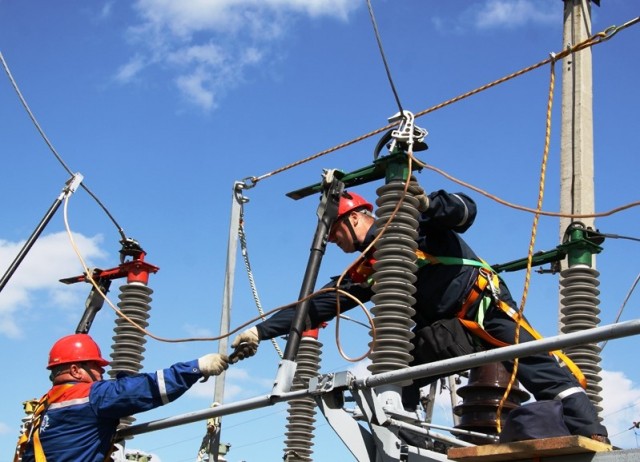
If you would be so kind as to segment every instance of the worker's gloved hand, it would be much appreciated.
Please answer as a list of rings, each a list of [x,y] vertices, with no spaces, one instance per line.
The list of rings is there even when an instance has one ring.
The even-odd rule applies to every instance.
[[[230,363],[234,364],[240,360],[253,356],[257,351],[259,343],[259,338],[257,329],[255,326],[237,335],[231,345],[235,350],[231,356]]]
[[[225,355],[215,353],[213,354],[208,354],[199,358],[198,361],[198,366],[203,376],[206,378],[213,375],[218,375],[228,368],[229,364],[229,358]]]
[[[412,174],[411,181],[408,191],[412,193],[412,194],[418,201],[418,205],[417,207],[420,212],[424,212],[428,209],[429,205],[429,198],[422,187],[419,184]]]

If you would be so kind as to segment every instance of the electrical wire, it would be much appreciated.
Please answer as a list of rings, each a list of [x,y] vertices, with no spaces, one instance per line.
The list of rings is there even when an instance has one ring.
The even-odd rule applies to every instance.
[[[614,321],[614,324],[618,323],[620,318],[627,303],[637,285],[640,280],[640,272],[634,281],[623,302],[620,308]],[[601,352],[607,344],[609,340],[606,340],[600,343]]]
[[[534,214],[538,214],[542,216],[557,217],[580,219],[583,218],[598,218],[610,216],[628,209],[635,207],[640,206],[640,201],[631,202],[607,211],[588,214],[573,214],[538,210],[509,202],[498,197],[482,189],[455,177],[438,168],[413,158],[422,167],[431,170],[439,174],[453,182],[472,190],[498,203],[514,209]],[[640,239],[625,237],[623,238],[640,241]]]
[[[387,77],[399,110],[399,115],[404,113],[400,99],[396,90],[390,70],[382,44],[376,21],[375,17],[371,3],[371,0],[367,0],[367,4],[376,40],[385,69]]]
[[[74,172],[70,169],[56,150],[44,132],[34,115],[22,94],[1,52],[0,53],[0,61],[21,103],[38,132],[55,157],[69,175],[73,176]],[[126,240],[127,238],[122,228],[115,219],[106,207],[90,189],[83,183],[79,185],[88,193],[105,213],[116,227],[118,232],[123,240]]]
[[[617,324],[621,317],[625,307],[637,285],[640,280],[640,273],[639,273],[630,288],[625,297],[613,323]],[[599,231],[591,231],[591,235],[598,236],[613,239],[626,239],[631,241],[640,242],[640,238],[628,236],[622,236],[619,234],[606,233],[602,233]],[[602,351],[609,341],[605,340],[600,343],[600,351]]]
[[[622,239],[635,241],[640,242],[640,238],[632,237],[628,236],[624,236],[616,234],[607,233],[603,233],[596,230],[597,231],[590,231],[590,234],[597,236],[608,238],[617,239]]]
[[[180,338],[174,339],[158,336],[140,325],[121,311],[116,306],[102,290],[99,285],[92,276],[93,272],[90,270],[77,245],[69,224],[68,215],[68,207],[70,196],[64,198],[63,207],[63,219],[65,227],[71,246],[83,267],[85,278],[118,316],[123,318],[142,333],[155,340],[168,343],[178,343],[198,341],[216,341],[230,336],[252,324],[264,317],[268,317],[278,312],[295,306],[304,301],[312,298],[320,294],[330,292],[338,292],[353,299],[356,303],[360,305],[369,319],[371,328],[375,330],[372,319],[363,303],[356,298],[338,288],[325,288],[314,292],[301,299],[285,305],[275,308],[260,315],[238,326],[224,335],[212,337],[200,337]]]
[[[560,60],[576,52],[607,41],[619,32],[633,25],[640,23],[640,17],[637,17],[620,26],[611,26],[602,32],[598,33],[582,42],[556,53],[550,53],[550,57],[527,67],[462,94],[419,112],[415,113],[415,118],[428,114],[474,95],[532,71],[552,62]],[[392,123],[355,138],[314,154],[261,175],[247,178],[251,181],[251,186],[255,186],[260,181],[323,156],[354,144],[370,137],[388,130],[396,126],[396,123]]]

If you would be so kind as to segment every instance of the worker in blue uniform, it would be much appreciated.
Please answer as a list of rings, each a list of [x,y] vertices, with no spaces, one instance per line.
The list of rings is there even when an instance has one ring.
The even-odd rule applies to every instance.
[[[475,253],[460,235],[472,225],[476,216],[476,203],[464,193],[450,193],[440,190],[427,195],[417,183],[412,181],[411,186],[419,203],[418,264],[414,309],[413,366],[514,343],[516,327],[517,306],[504,282]],[[608,444],[607,430],[600,422],[595,408],[575,375],[560,364],[553,355],[542,353],[518,359],[517,379],[538,400],[560,400],[563,405],[565,423],[571,434],[586,436]],[[364,251],[377,234],[372,204],[354,192],[345,192],[339,203],[338,216],[330,231],[329,239],[347,253]],[[266,320],[243,332],[235,338],[232,347],[239,349],[234,361],[255,355],[260,340],[269,339],[288,333],[294,316],[294,307],[277,312]],[[372,249],[341,281],[341,288],[363,302],[369,301],[373,293],[368,275],[372,271]],[[312,326],[330,320],[336,316],[336,292],[324,292],[312,297],[308,316]],[[417,407],[420,387],[435,379],[431,377],[403,389],[403,402],[408,409]],[[340,311],[346,311],[358,305],[354,300],[340,294]],[[535,337],[526,329],[520,328],[519,342],[533,341]],[[509,372],[513,370],[513,361],[503,363]],[[335,277],[326,287],[335,287],[337,282]]]
[[[103,380],[104,368],[110,363],[103,358],[96,342],[87,334],[74,334],[59,339],[50,350],[48,367],[53,386],[40,400],[19,439],[14,461],[31,462],[103,462],[111,459],[110,454],[114,450],[113,439],[121,418],[164,405],[178,398],[200,379],[221,373],[228,368],[228,357],[218,354],[208,354],[192,361],[177,363],[165,369],[150,373],[124,374],[115,379]]]

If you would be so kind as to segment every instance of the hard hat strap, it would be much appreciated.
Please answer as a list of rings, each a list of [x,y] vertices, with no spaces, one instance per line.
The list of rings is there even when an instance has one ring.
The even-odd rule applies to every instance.
[[[356,234],[350,219],[348,215],[345,220],[347,228],[351,236],[354,247],[354,249],[358,250],[360,249],[361,243],[358,238]]]
[[[79,367],[83,369],[91,379],[91,382],[95,382],[96,380],[96,379],[92,373],[92,371],[87,367],[86,362],[81,362],[83,363],[79,363]]]

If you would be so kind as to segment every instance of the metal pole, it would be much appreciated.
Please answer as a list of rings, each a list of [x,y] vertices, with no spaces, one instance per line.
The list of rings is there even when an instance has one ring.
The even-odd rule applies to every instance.
[[[436,375],[443,375],[489,363],[508,360],[533,354],[550,351],[585,342],[594,342],[640,334],[640,319],[637,319],[574,333],[561,335],[473,354],[456,358],[370,376],[366,378],[355,380],[349,385],[356,388],[372,388],[382,385]],[[276,395],[267,395],[203,410],[131,426],[118,431],[118,438],[141,434],[207,419],[213,417],[231,414],[269,406],[277,402],[281,402],[321,393],[321,391],[300,390]]]
[[[167,418],[131,426],[118,431],[118,437],[125,437],[147,433],[152,431],[164,429],[208,419],[214,417],[228,415],[265,407],[281,402],[303,397],[310,394],[309,390],[301,390],[293,392],[289,392],[278,395],[265,395],[234,403],[226,404],[212,408],[202,410]]]
[[[445,375],[493,362],[499,362],[511,360],[517,357],[524,357],[540,353],[560,350],[568,346],[601,341],[606,338],[617,338],[640,334],[640,319],[599,327],[569,334],[563,334],[534,341],[503,347],[446,360],[421,365],[410,368],[373,375],[362,379],[356,380],[354,386],[358,388],[374,388],[378,386],[424,377],[439,375]]]
[[[458,404],[457,386],[455,377],[451,375],[447,377],[447,382],[449,390],[450,396],[450,400],[452,412],[453,425],[456,427],[460,424],[460,416],[456,415],[453,411]]]
[[[230,314],[232,303],[237,246],[240,218],[240,211],[243,203],[249,202],[247,198],[237,192],[242,187],[243,183],[235,181],[233,190],[228,242],[228,247],[226,261],[226,269],[223,292],[222,308],[220,324],[220,336],[218,352],[222,354],[226,354],[228,349],[228,339],[225,335],[229,332],[230,326]],[[222,372],[215,380],[214,402],[218,403],[222,403],[224,394],[224,385],[226,372]]]
[[[226,263],[226,269],[224,282],[220,324],[220,338],[217,351],[221,354],[227,354],[229,340],[227,336],[230,329],[230,318],[233,294],[235,270],[241,211],[242,205],[250,200],[243,196],[241,191],[245,185],[243,182],[236,181],[233,186],[231,212],[229,228]],[[221,419],[210,419],[207,423],[207,431],[196,460],[203,460],[205,453],[210,461],[220,461]],[[219,375],[215,377],[213,404],[214,406],[222,403],[224,398],[224,391],[226,372],[224,371]]]

